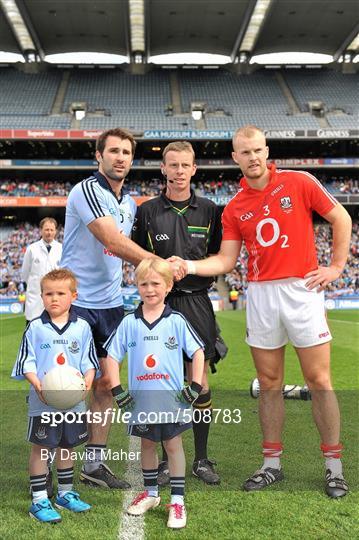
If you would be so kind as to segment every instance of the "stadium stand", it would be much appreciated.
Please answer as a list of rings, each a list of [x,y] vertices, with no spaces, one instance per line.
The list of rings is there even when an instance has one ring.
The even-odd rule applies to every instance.
[[[145,130],[193,130],[200,127],[191,117],[191,102],[201,102],[206,104],[205,115],[200,129],[217,130],[232,130],[245,123],[255,123],[268,130],[289,129],[318,129],[324,125],[308,111],[308,101],[320,101],[324,103],[327,123],[327,127],[354,129],[358,128],[358,74],[347,75],[326,69],[274,70],[262,69],[248,75],[240,75],[223,69],[213,70],[198,69],[172,71],[172,77],[167,70],[155,69],[144,75],[133,75],[120,70],[82,69],[69,69],[53,68],[37,74],[28,74],[11,67],[0,67],[2,86],[0,101],[0,128],[69,129],[73,126],[73,117],[70,111],[71,104],[77,102],[86,103],[87,111],[85,118],[77,123],[76,128],[87,129],[106,129],[115,125],[121,125],[138,132]],[[279,82],[279,78],[284,80],[298,105],[299,113],[295,113]],[[59,101],[60,87],[64,93],[55,115],[54,103]],[[179,105],[174,112],[173,102],[176,91]],[[174,79],[179,83],[173,86]]]
[[[284,76],[298,104],[302,111],[308,110],[307,105],[309,101],[323,101],[327,110],[340,109],[349,114],[359,111],[358,97],[359,85],[359,78],[357,74],[345,74],[335,71],[326,69],[304,70],[287,70]]]
[[[0,69],[1,85],[0,110],[3,115],[43,115],[50,114],[53,102],[55,98],[61,79],[61,72],[57,70],[51,70],[34,74],[28,74],[11,67]]]
[[[253,73],[249,76],[238,75],[224,70],[213,71],[195,70],[178,72],[181,91],[183,110],[190,110],[191,102],[201,102],[206,103],[208,112],[223,111],[223,116],[206,116],[207,129],[236,129],[240,124],[253,123],[260,125],[265,129],[318,129],[319,125],[315,117],[300,115],[296,116],[290,115],[289,106],[276,80],[275,72],[263,70]]]
[[[114,71],[104,70],[72,70],[65,98],[63,112],[68,112],[71,102],[86,101],[90,112],[100,109],[109,110],[113,113],[131,114],[132,111],[138,114],[142,111],[148,113],[163,113],[171,101],[170,87],[168,73],[163,70],[155,70],[143,76],[129,74],[118,70]]]

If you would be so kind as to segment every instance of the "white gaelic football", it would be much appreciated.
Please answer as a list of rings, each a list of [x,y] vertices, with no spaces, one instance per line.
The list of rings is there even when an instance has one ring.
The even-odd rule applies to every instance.
[[[85,381],[83,376],[79,370],[68,365],[61,365],[53,368],[47,373],[46,373],[41,382],[42,389],[42,393],[47,403],[53,407],[62,410],[71,408],[80,402],[85,398],[86,390]]]

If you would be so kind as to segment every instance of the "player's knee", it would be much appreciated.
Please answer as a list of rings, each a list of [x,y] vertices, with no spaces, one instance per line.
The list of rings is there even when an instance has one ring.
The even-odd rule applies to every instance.
[[[93,387],[93,391],[96,396],[100,393],[107,393],[111,394],[111,384],[110,379],[108,375],[105,374],[95,381],[94,382]]]
[[[306,382],[308,386],[311,391],[320,390],[324,391],[325,390],[332,390],[332,385],[330,377],[328,374],[315,373],[308,376],[306,376]]]
[[[173,455],[177,453],[181,444],[181,439],[177,437],[174,437],[174,438],[163,441],[166,452],[170,455]]]
[[[273,372],[267,372],[269,373],[262,374],[258,374],[259,383],[260,385],[261,391],[272,390],[281,390],[283,382],[283,378],[282,374],[278,374]]]

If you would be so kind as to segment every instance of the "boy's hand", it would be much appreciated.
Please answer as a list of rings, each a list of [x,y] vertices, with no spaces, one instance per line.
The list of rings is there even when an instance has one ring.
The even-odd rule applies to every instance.
[[[128,390],[123,389],[121,385],[119,385],[111,389],[112,394],[116,401],[119,408],[124,410],[125,411],[130,411],[134,408],[135,404],[135,402],[133,398],[130,394]]]
[[[201,385],[195,382],[192,382],[191,385],[187,385],[183,387],[183,388],[177,395],[178,400],[183,403],[188,404],[192,404],[195,402],[199,395],[202,389]]]
[[[40,400],[44,403],[47,404],[46,400],[45,400],[43,395],[42,392],[41,382],[39,380],[37,383],[33,384],[34,387]]]

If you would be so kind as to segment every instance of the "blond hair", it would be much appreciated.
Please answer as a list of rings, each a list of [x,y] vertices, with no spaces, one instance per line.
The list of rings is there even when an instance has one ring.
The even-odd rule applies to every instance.
[[[162,155],[162,160],[164,164],[167,153],[170,151],[181,152],[186,152],[191,153],[193,157],[193,161],[195,161],[195,153],[193,148],[191,144],[187,141],[176,141],[169,143],[164,149]]]
[[[145,278],[152,270],[161,276],[165,282],[167,287],[171,287],[173,283],[173,277],[171,268],[168,262],[159,258],[148,258],[141,261],[141,262],[137,267],[135,271],[136,283]]]
[[[43,292],[44,283],[47,281],[69,281],[69,288],[72,293],[75,293],[77,290],[77,281],[75,275],[69,270],[65,268],[56,269],[51,271],[44,276],[43,277],[40,282],[41,292]]]
[[[249,124],[237,129],[233,135],[232,140],[232,144],[234,148],[234,146],[237,138],[241,136],[243,137],[250,138],[256,135],[257,134],[261,134],[264,138],[265,136],[263,130],[254,125]]]

